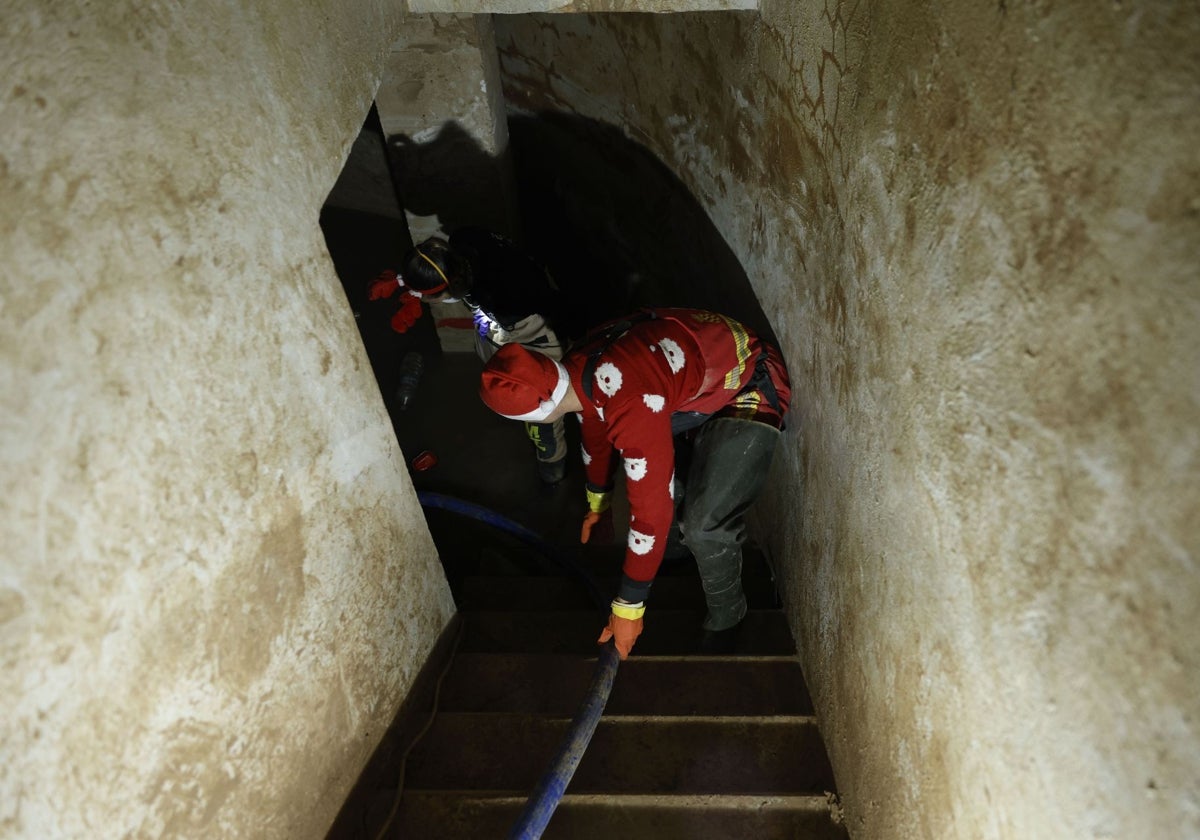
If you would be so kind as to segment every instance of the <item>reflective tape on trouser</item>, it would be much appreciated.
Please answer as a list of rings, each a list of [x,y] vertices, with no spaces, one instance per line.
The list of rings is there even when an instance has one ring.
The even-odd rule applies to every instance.
[[[741,581],[742,555],[740,546],[732,546],[723,551],[696,557],[706,601],[707,613],[702,629],[717,631],[727,629],[739,623],[745,616],[748,608]]]
[[[563,418],[559,418],[551,423],[525,423],[526,432],[537,452],[537,460],[544,462],[556,462],[566,455],[565,428]]]
[[[741,544],[745,536],[745,514],[763,487],[780,433],[770,425],[742,419],[718,418],[706,422],[696,437],[679,520],[684,543],[696,559],[708,605],[704,629],[721,630],[733,626],[744,617],[747,607],[741,584],[742,553]]]

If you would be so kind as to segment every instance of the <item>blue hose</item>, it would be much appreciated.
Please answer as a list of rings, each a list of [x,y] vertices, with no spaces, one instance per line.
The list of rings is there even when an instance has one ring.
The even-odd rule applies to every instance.
[[[443,510],[471,517],[510,533],[549,556],[556,555],[555,548],[534,531],[483,506],[441,494],[422,491],[417,493],[419,502],[423,507]]]
[[[441,494],[423,491],[418,493],[418,499],[422,507],[442,510],[470,517],[511,534],[549,559],[585,585],[592,600],[597,607],[607,610],[611,598],[606,598],[591,575],[582,567],[530,529],[483,506]]]
[[[542,835],[566,789],[593,735],[610,694],[619,663],[619,656],[612,641],[601,646],[597,667],[582,706],[576,714],[555,758],[535,788],[509,836],[509,840],[538,840]]]
[[[619,654],[611,641],[601,646],[597,666],[583,703],[573,719],[558,752],[531,795],[510,834],[510,840],[539,840],[561,799],[594,733],[611,692],[619,662]],[[597,606],[606,609],[610,604],[590,574],[531,530],[482,506],[436,493],[418,492],[418,500],[423,507],[443,510],[470,517],[512,534],[558,564],[584,583]]]

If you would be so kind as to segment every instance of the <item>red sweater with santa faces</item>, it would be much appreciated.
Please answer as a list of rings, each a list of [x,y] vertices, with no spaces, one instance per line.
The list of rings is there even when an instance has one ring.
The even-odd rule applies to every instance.
[[[654,319],[637,321],[595,359],[591,399],[581,381],[597,342],[572,353],[563,361],[584,407],[580,413],[583,456],[588,483],[597,487],[610,487],[617,452],[623,465],[631,518],[623,574],[632,581],[651,582],[660,566],[674,512],[674,450],[671,419],[675,411],[755,419],[778,427],[790,395],[784,365],[776,350],[769,347],[772,375],[778,397],[778,412],[761,391],[741,392],[753,376],[764,345],[759,338],[738,322],[715,313],[698,310],[658,309]]]

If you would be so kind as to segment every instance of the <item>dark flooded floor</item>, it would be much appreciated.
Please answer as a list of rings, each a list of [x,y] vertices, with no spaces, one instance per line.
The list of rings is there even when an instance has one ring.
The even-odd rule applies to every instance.
[[[533,446],[526,437],[523,424],[494,415],[477,395],[482,363],[473,352],[442,352],[433,323],[437,307],[430,307],[407,334],[396,334],[387,322],[395,308],[394,301],[367,301],[365,286],[381,269],[398,264],[408,242],[408,232],[398,220],[328,207],[322,215],[322,227],[359,328],[414,485],[419,494],[430,493],[480,507],[532,531],[551,545],[576,545],[585,505],[582,468],[578,455],[578,430],[573,418],[567,418],[568,464],[565,479],[554,485],[545,485],[537,474]],[[479,530],[462,516],[424,507],[452,588],[474,550],[466,541]],[[405,408],[397,397],[402,360],[411,352],[420,353],[424,365],[416,392]]]
[[[473,504],[530,530],[550,545],[569,545],[577,541],[585,504],[582,469],[578,456],[569,454],[566,478],[554,485],[545,485],[537,474],[534,452],[521,423],[497,416],[481,402],[477,394],[481,363],[472,353],[442,353],[424,374],[414,400],[406,410],[397,410],[394,399],[389,400],[398,440],[408,462],[413,483],[419,494],[432,493]],[[426,514],[453,588],[458,571],[453,558],[464,558],[473,553],[456,538],[470,530],[465,522],[456,532],[454,516],[426,506]],[[423,470],[413,465],[423,453],[431,453],[437,463]],[[568,421],[568,443],[577,454],[577,429],[572,421]]]

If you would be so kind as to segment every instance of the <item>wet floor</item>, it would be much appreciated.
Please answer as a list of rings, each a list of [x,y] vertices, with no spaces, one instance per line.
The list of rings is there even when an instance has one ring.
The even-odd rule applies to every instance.
[[[572,417],[567,422],[569,451],[565,479],[554,485],[545,485],[537,474],[535,452],[522,423],[497,416],[480,401],[478,391],[482,362],[471,352],[442,352],[434,325],[438,307],[430,307],[409,333],[396,334],[387,322],[395,308],[394,301],[367,301],[365,286],[382,268],[397,264],[407,242],[407,230],[396,220],[328,207],[322,217],[322,227],[359,328],[414,485],[419,494],[436,494],[477,506],[532,531],[551,545],[576,546],[585,503],[582,468],[578,453],[578,429]],[[478,532],[461,518],[426,507],[426,515],[453,589],[476,547],[467,545],[467,534]],[[420,353],[423,364],[415,393],[404,408],[398,394],[401,386],[400,367],[406,354]]]

